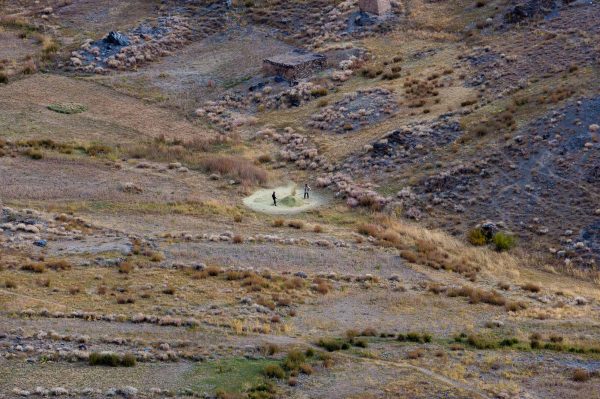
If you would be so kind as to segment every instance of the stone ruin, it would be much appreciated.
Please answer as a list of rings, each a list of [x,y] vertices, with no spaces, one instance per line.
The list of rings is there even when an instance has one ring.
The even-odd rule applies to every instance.
[[[322,69],[326,66],[326,58],[324,55],[296,50],[285,54],[274,56],[263,60],[263,69],[266,74],[279,76],[289,81],[310,77],[313,73]]]
[[[359,0],[359,9],[363,12],[380,16],[387,14],[391,11],[391,5],[390,0]]]

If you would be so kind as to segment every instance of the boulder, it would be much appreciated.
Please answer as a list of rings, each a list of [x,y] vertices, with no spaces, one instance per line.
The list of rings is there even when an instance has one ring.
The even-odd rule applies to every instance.
[[[128,46],[130,43],[130,41],[126,36],[119,32],[113,31],[112,31],[103,39],[105,43],[121,46]]]

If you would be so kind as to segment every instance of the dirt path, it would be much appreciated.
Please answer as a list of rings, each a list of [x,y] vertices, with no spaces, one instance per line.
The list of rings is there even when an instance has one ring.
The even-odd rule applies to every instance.
[[[309,199],[303,199],[303,187],[298,187],[292,183],[285,186],[281,186],[273,188],[259,190],[243,200],[244,204],[251,209],[258,212],[277,215],[282,215],[295,214],[319,207],[328,201],[323,195],[311,190]],[[277,206],[273,206],[272,193],[275,191],[277,198]]]

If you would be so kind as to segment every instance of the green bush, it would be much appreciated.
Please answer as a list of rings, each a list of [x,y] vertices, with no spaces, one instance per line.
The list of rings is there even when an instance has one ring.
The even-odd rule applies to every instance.
[[[301,364],[305,362],[306,358],[305,354],[298,350],[291,350],[287,355],[283,361],[283,367],[287,370],[297,370]]]
[[[325,349],[330,352],[349,349],[350,346],[348,342],[345,340],[337,338],[321,338],[317,343],[317,345]]]
[[[126,354],[122,356],[118,354],[110,352],[94,352],[90,354],[89,361],[89,365],[94,366],[105,366],[116,367],[120,366],[125,367],[132,367],[136,365],[136,359],[134,355],[130,354]]]
[[[516,239],[514,236],[501,232],[497,232],[494,236],[492,240],[494,244],[497,251],[506,251],[512,248],[516,245]]]

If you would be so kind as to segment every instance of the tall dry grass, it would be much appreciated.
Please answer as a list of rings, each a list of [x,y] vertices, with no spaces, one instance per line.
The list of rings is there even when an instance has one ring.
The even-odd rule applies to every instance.
[[[374,223],[359,226],[359,232],[371,235],[378,239],[381,245],[394,247],[401,250],[401,256],[410,262],[425,265],[433,268],[453,271],[471,277],[481,274],[498,277],[503,276],[513,280],[519,277],[519,260],[510,254],[500,253],[482,247],[472,247],[453,237],[441,231],[427,229],[411,223],[399,221],[388,216],[382,215],[376,215]]]
[[[124,153],[133,158],[146,159],[161,162],[180,162],[191,169],[202,170],[208,173],[216,173],[239,181],[244,184],[265,184],[268,180],[268,172],[260,166],[242,156],[217,154],[208,152],[233,143],[235,139],[223,136],[218,136],[213,138],[197,138],[189,141],[177,140],[167,140],[162,136],[151,142],[133,145],[126,148]]]

